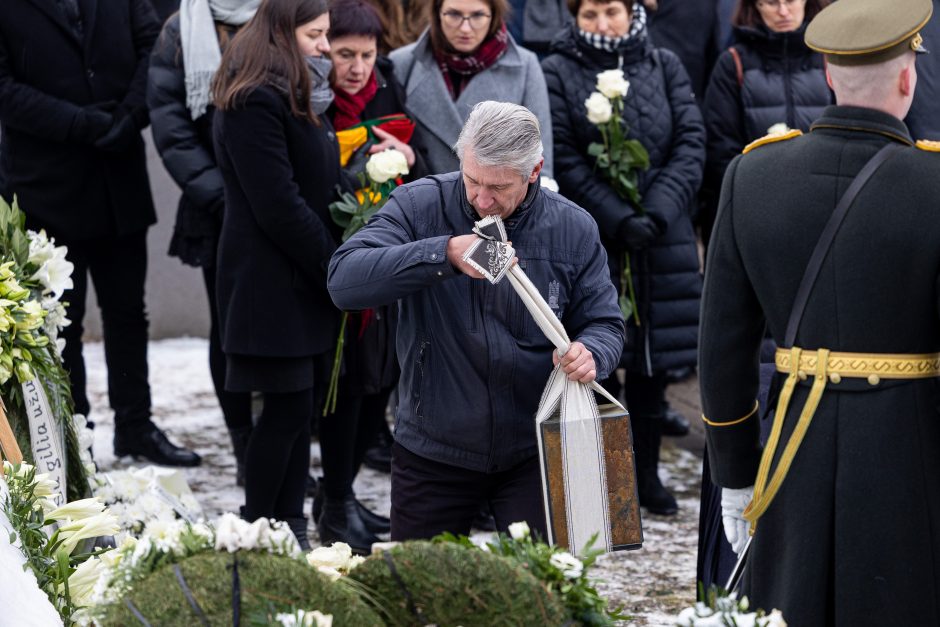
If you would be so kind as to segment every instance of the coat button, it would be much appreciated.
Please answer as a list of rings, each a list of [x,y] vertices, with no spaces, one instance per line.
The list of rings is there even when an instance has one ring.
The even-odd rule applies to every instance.
[[[430,257],[432,261],[437,259],[437,255],[436,253],[432,253]]]
[[[443,276],[443,272],[442,271],[438,271],[437,274],[437,276]]]
[[[93,69],[88,69],[86,72],[86,74],[89,79],[94,77],[95,75],[95,73]]]
[[[878,385],[880,382],[880,378],[877,374],[873,374],[868,376],[868,383],[873,386]]]
[[[833,372],[835,373],[830,373],[829,378],[830,382],[834,384],[837,384],[841,382],[841,375],[838,373]]]

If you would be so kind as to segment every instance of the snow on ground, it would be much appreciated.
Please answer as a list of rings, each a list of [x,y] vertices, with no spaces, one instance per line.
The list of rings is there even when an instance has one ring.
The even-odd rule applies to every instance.
[[[680,514],[674,517],[661,517],[644,513],[644,546],[640,550],[615,553],[601,558],[594,572],[604,582],[598,587],[609,600],[634,618],[628,625],[673,625],[672,617],[694,601],[698,515],[698,494],[702,461],[688,451],[674,447],[666,440],[661,471],[664,483],[674,491],[680,503]],[[151,342],[149,357],[154,420],[177,443],[195,449],[204,457],[201,468],[183,469],[208,518],[227,511],[236,511],[243,502],[243,490],[235,486],[235,471],[229,438],[215,398],[208,368],[207,343],[204,339],[182,338]],[[102,344],[89,342],[85,347],[89,399],[92,407],[92,419],[96,422],[94,454],[100,469],[105,471],[123,466],[132,460],[116,460],[112,451],[113,415],[108,406],[106,375]],[[387,515],[389,508],[389,485],[387,476],[364,467],[356,481],[357,497],[372,509]],[[318,444],[312,443],[313,473],[320,474]],[[311,528],[311,538],[316,541],[315,529]]]

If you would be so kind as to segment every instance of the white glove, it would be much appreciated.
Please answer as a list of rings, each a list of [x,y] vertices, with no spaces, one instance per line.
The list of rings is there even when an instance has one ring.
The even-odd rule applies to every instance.
[[[737,489],[723,488],[721,498],[722,519],[725,535],[736,554],[739,558],[748,541],[750,523],[743,516],[743,512],[752,499],[754,488],[752,487]]]

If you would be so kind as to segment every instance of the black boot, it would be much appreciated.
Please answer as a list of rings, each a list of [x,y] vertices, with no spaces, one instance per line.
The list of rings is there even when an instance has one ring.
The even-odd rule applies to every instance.
[[[662,420],[661,416],[633,416],[632,420],[637,476],[637,483],[640,505],[647,508],[651,513],[663,515],[673,515],[677,513],[678,507],[676,500],[663,486],[658,476],[658,469],[661,439]]]
[[[321,544],[326,546],[336,542],[344,542],[350,546],[354,552],[361,554],[369,554],[373,543],[381,541],[374,533],[368,530],[361,516],[358,503],[354,495],[350,494],[339,500],[333,500],[328,497],[324,498],[322,512],[317,524]]]
[[[312,548],[307,535],[308,520],[305,516],[303,517],[296,517],[286,518],[285,520],[296,539],[302,551],[310,551]]]
[[[671,407],[668,402],[664,402],[664,414],[662,420],[662,435],[674,437],[682,437],[689,434],[690,428],[690,424],[684,415]]]
[[[229,430],[236,462],[236,485],[242,487],[245,485],[245,456],[247,447],[253,428],[251,425],[246,427],[230,428]]]
[[[360,516],[367,530],[376,534],[384,534],[390,532],[390,519],[370,510],[357,499],[356,501]]]

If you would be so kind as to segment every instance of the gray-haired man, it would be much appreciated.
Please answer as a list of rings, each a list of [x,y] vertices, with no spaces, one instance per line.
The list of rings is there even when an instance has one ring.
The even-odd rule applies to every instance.
[[[623,343],[623,323],[595,222],[583,209],[538,185],[542,162],[542,146],[537,118],[522,106],[487,101],[474,107],[456,144],[462,171],[428,178],[397,188],[376,218],[337,251],[330,264],[329,289],[336,305],[347,310],[401,302],[397,349],[402,370],[392,463],[392,540],[427,538],[444,531],[467,533],[482,501],[489,503],[500,531],[522,519],[544,536],[545,525],[534,421],[540,395],[553,365],[553,349],[507,281],[491,284],[460,258],[477,237],[471,232],[475,221],[494,214],[502,218],[521,265],[576,341],[561,360],[568,377],[586,382],[606,377],[617,365]]]

